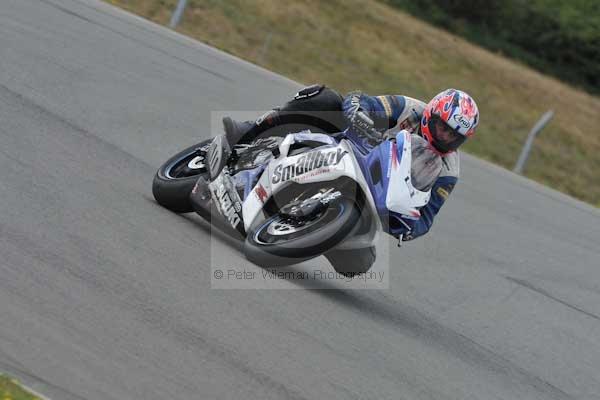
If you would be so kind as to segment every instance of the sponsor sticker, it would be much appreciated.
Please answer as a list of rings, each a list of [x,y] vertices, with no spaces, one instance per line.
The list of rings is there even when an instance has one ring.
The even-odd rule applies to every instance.
[[[449,192],[445,189],[441,187],[439,187],[436,191],[438,195],[440,195],[444,200],[448,200],[447,199],[449,195]]]
[[[455,122],[456,122],[461,126],[466,129],[469,129],[471,125],[471,123],[465,118],[461,115],[457,115],[459,114],[455,115],[454,116],[453,118]]]
[[[236,228],[241,221],[241,220],[238,214],[241,210],[241,205],[237,202],[233,202],[227,191],[223,185],[219,185],[216,189],[215,193],[219,203],[220,207],[220,211],[222,215],[224,215],[232,227]]]
[[[342,159],[348,152],[340,148],[336,150],[328,151],[313,151],[299,157],[296,162],[288,165],[281,164],[276,167],[273,174],[272,181],[273,184],[284,182],[323,167],[326,167],[338,165]]]
[[[255,188],[255,192],[259,200],[263,203],[265,202],[268,196],[268,194],[264,187],[260,184]]]

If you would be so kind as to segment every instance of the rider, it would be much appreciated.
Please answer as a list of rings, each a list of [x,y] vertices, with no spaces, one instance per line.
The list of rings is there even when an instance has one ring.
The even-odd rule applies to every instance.
[[[332,133],[343,131],[348,125],[347,137],[366,151],[370,150],[379,142],[393,136],[401,130],[406,130],[425,139],[433,153],[440,155],[442,162],[441,170],[436,170],[437,177],[431,187],[431,197],[427,205],[420,210],[422,216],[417,220],[393,218],[399,223],[392,223],[392,217],[385,228],[391,235],[404,241],[411,240],[428,232],[433,223],[433,219],[449,196],[458,180],[459,172],[459,154],[455,151],[474,133],[479,121],[479,112],[475,101],[466,93],[460,90],[448,89],[438,94],[427,104],[411,97],[399,95],[369,96],[360,92],[351,92],[344,98],[333,90],[322,85],[313,85],[299,91],[294,98],[283,106],[268,112],[255,121],[237,122],[228,117],[223,118],[227,147],[232,148],[235,143],[253,141],[259,134],[273,130],[282,133],[300,130],[310,126]],[[295,130],[290,125],[296,125]],[[374,134],[379,136],[374,140]]]

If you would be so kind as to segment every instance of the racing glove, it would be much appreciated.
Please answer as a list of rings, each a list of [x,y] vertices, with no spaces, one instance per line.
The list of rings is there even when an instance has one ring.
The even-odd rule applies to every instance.
[[[380,132],[375,129],[374,122],[367,114],[367,113],[360,109],[358,109],[355,113],[351,114],[350,123],[354,131],[364,136],[368,139],[372,141],[379,142],[382,140],[382,136]]]
[[[360,100],[362,95],[362,92],[351,92],[348,96],[347,101],[349,101],[345,107],[344,105],[344,114],[348,121],[353,131],[373,141],[380,142],[382,138],[381,133],[375,128],[375,124],[373,120],[369,115],[368,111],[364,110],[361,106]]]
[[[359,108],[358,110],[351,115],[350,122],[353,128],[357,131],[362,133],[371,131],[374,127],[374,121],[369,118],[368,114]]]

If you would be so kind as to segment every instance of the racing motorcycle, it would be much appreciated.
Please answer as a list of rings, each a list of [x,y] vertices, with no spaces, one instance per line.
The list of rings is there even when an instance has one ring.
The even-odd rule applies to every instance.
[[[177,213],[196,212],[211,224],[244,241],[244,255],[253,263],[263,266],[285,266],[324,255],[338,273],[348,276],[364,273],[369,270],[376,258],[375,245],[378,234],[386,224],[406,224],[401,218],[416,219],[420,217],[419,209],[429,201],[430,190],[415,188],[411,178],[411,148],[414,141],[423,139],[403,131],[397,132],[395,139],[382,141],[369,153],[347,138],[345,132],[327,134],[303,131],[280,136],[259,138],[248,144],[237,144],[222,160],[219,152],[211,152],[211,146],[218,146],[223,136],[201,142],[176,154],[158,169],[153,182],[153,194],[159,204]]]

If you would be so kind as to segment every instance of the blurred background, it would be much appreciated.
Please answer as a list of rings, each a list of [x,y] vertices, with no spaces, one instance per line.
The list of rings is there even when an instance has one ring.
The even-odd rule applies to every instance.
[[[305,84],[323,83],[343,93],[359,89],[371,94],[401,94],[427,101],[438,92],[450,86],[465,90],[477,100],[482,115],[477,137],[464,146],[466,151],[507,168],[513,169],[530,129],[547,110],[554,110],[554,117],[535,140],[532,151],[523,173],[530,178],[600,207],[600,130],[598,126],[600,105],[600,2],[583,0],[562,1],[558,0],[368,0],[288,1],[266,0],[104,0],[160,24],[171,26],[179,32]],[[179,20],[173,18],[178,5],[183,11]]]

